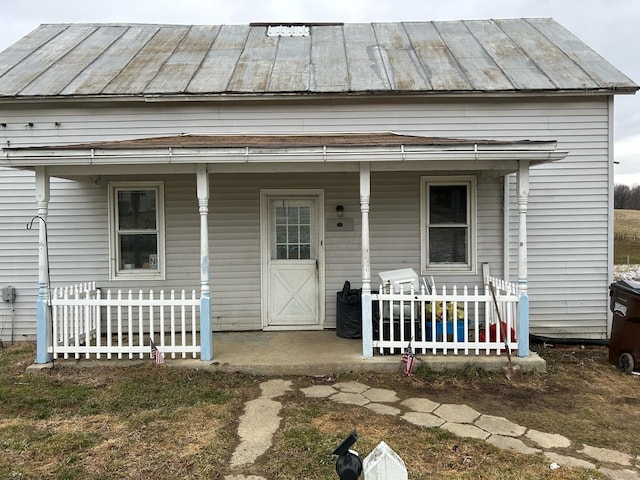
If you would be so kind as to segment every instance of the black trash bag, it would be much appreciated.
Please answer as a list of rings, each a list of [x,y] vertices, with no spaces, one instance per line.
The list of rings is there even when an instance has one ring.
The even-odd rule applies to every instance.
[[[343,338],[350,338],[357,339],[362,338],[362,314],[361,289],[351,289],[350,282],[345,281],[342,291],[337,292],[336,323],[336,335]]]

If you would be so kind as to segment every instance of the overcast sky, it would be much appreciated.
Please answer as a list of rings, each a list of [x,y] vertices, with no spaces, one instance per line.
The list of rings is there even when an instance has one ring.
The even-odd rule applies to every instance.
[[[638,37],[640,26],[640,1],[636,0],[280,0],[111,0],[104,2],[81,0],[31,0],[23,2],[12,0],[0,0],[0,51],[4,49],[43,23],[120,22],[198,24],[246,24],[250,22],[363,22],[447,20],[533,17],[551,17],[575,34],[638,84],[640,84],[640,51]],[[615,167],[615,183],[640,184],[640,93],[633,95],[618,95],[615,101],[615,160],[620,163]]]

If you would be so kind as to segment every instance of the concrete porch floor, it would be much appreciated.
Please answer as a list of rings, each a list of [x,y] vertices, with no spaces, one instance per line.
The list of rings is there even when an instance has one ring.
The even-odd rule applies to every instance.
[[[361,340],[340,338],[331,330],[320,331],[270,332],[215,332],[213,345],[214,361],[208,362],[192,359],[185,360],[167,358],[167,365],[195,368],[204,368],[217,371],[236,372],[264,375],[328,375],[353,372],[397,372],[402,370],[401,355],[384,355],[374,352],[374,358],[362,359],[362,347]],[[445,355],[441,354],[417,355],[418,365],[426,365],[434,371],[441,371],[451,369],[463,369],[470,365],[480,367],[489,371],[500,371],[509,364],[507,355],[454,355],[450,353]],[[512,354],[512,363],[522,371],[546,371],[546,362],[534,352],[529,358],[520,358]]]

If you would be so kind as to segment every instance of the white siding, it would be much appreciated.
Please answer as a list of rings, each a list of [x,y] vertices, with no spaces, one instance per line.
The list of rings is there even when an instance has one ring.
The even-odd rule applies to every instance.
[[[559,148],[571,152],[566,159],[556,164],[536,167],[532,170],[528,215],[529,239],[529,280],[532,332],[545,335],[602,337],[607,334],[608,270],[608,144],[609,109],[607,97],[538,99],[430,99],[375,103],[357,99],[351,102],[225,103],[90,105],[82,107],[71,103],[44,111],[31,106],[13,110],[3,105],[3,119],[8,125],[0,130],[0,141],[18,145],[46,145],[189,133],[297,133],[394,131],[399,133],[472,138],[557,140]],[[335,218],[335,205],[343,204],[346,217],[354,219],[353,232],[326,232],[326,326],[335,323],[335,293],[348,278],[356,289],[360,286],[360,223],[358,177],[356,173],[291,174],[275,173],[267,175],[212,174],[211,181],[210,223],[214,328],[249,329],[260,328],[259,227],[259,188],[324,188],[326,218]],[[53,181],[51,209],[51,246],[52,283],[57,284],[93,279],[107,286],[106,177],[97,184]],[[371,223],[372,275],[375,284],[378,271],[408,266],[419,268],[419,177],[433,172],[375,172],[372,176]],[[3,170],[0,176],[2,264],[14,265],[12,273],[0,273],[0,281],[31,289],[28,294],[35,298],[37,253],[37,234],[23,231],[23,224],[35,214],[31,174],[12,172],[13,180]],[[165,177],[167,230],[167,287],[199,287],[198,256],[199,229],[194,175]],[[493,275],[502,274],[502,178],[480,176],[478,186],[478,264],[489,261]],[[516,278],[517,203],[511,205],[510,239],[510,278]],[[34,331],[32,302],[19,303],[20,331],[30,335]],[[437,277],[437,283],[475,283],[480,275]],[[14,268],[17,261],[31,268]]]

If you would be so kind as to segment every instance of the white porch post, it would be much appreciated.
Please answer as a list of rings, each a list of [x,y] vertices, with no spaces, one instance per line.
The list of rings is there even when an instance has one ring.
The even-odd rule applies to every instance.
[[[46,224],[48,213],[48,205],[50,197],[50,188],[49,177],[46,171],[46,167],[36,167],[35,172],[35,196],[37,204],[37,215],[40,219],[38,227],[39,231],[38,252],[38,291],[36,315],[36,364],[44,364],[52,361],[52,355],[48,352],[48,348],[52,340],[49,335],[50,329],[50,323],[48,303],[49,287],[49,270],[47,254],[47,237]]]
[[[517,176],[517,191],[519,222],[518,235],[518,288],[519,292],[518,315],[518,357],[529,357],[529,307],[527,269],[527,231],[526,218],[529,189],[529,162],[521,160],[519,163],[519,168]]]
[[[362,308],[362,354],[363,358],[369,358],[373,357],[373,340],[372,317],[371,284],[370,251],[369,215],[370,195],[370,166],[368,162],[360,162],[360,202],[362,230],[362,262],[362,292],[361,296]]]
[[[200,270],[201,288],[200,311],[200,329],[201,357],[201,361],[211,361],[213,358],[213,337],[211,319],[210,280],[209,255],[208,218],[209,184],[206,164],[197,164],[197,195],[199,207],[200,219],[200,245],[201,261]]]

